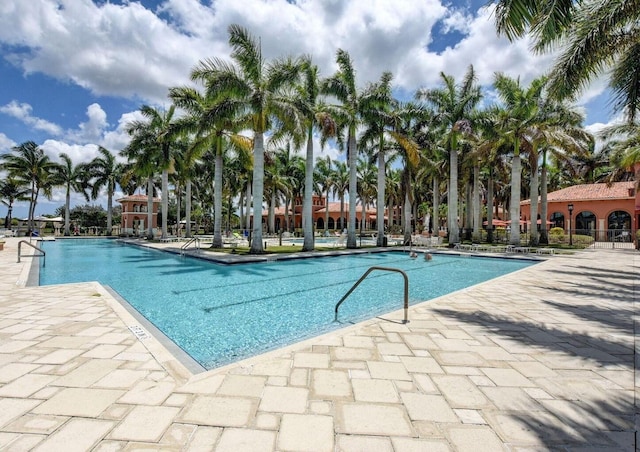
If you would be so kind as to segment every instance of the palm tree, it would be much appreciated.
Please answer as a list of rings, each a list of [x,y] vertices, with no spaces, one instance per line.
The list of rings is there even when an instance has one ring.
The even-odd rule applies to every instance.
[[[297,105],[303,116],[303,128],[306,133],[306,148],[304,192],[302,219],[304,238],[302,251],[310,251],[314,249],[313,217],[313,180],[314,170],[313,163],[314,154],[313,141],[314,129],[319,129],[322,134],[323,143],[327,138],[336,135],[336,124],[324,107],[318,100],[320,93],[320,83],[317,66],[312,64],[310,59],[305,59],[302,82],[297,87]]]
[[[28,225],[29,234],[34,228],[34,216],[38,198],[41,191],[50,198],[52,186],[51,175],[52,170],[55,165],[39,146],[34,141],[27,141],[18,146],[13,147],[11,153],[7,153],[0,155],[0,161],[2,161],[2,166],[8,173],[9,177],[13,178],[21,185],[29,186],[29,202]]]
[[[253,132],[253,180],[252,184],[253,202],[253,227],[250,254],[263,254],[261,213],[262,209],[264,189],[264,135],[274,122],[286,128],[295,128],[295,123],[298,119],[298,114],[292,103],[283,93],[283,89],[293,85],[299,76],[300,64],[290,59],[268,62],[263,59],[260,43],[246,29],[234,24],[229,27],[229,42],[232,48],[231,63],[216,58],[201,61],[192,72],[192,78],[206,79],[213,97],[219,97],[238,104],[238,110],[244,113],[249,118]]]
[[[145,105],[139,109],[147,121],[134,121],[128,124],[127,131],[133,138],[129,146],[135,148],[140,148],[145,154],[145,158],[153,162],[161,172],[162,214],[161,238],[165,239],[167,235],[168,205],[168,173],[173,171],[175,149],[174,145],[180,130],[174,119],[176,105],[171,105],[168,110],[164,111]]]
[[[457,86],[453,77],[442,73],[440,75],[444,84],[444,88],[418,90],[416,97],[423,100],[434,109],[435,119],[441,126],[444,132],[445,143],[444,148],[449,156],[449,175],[448,212],[447,219],[450,245],[459,241],[458,210],[458,156],[459,148],[458,144],[462,136],[471,132],[471,121],[473,117],[473,112],[481,99],[481,91],[475,80],[475,73],[471,65],[464,77],[461,85]]]
[[[65,206],[64,210],[65,214],[64,235],[69,237],[70,233],[70,202],[71,192],[74,191],[83,194],[84,198],[89,201],[89,195],[86,191],[90,188],[89,183],[89,177],[86,164],[82,164],[74,165],[70,157],[65,153],[60,154],[61,163],[56,164],[52,169],[52,185],[63,186],[65,190]]]
[[[17,201],[28,200],[29,189],[19,183],[17,179],[13,177],[8,177],[0,181],[0,202],[7,206],[7,216],[5,219],[5,228],[11,230],[13,202]]]
[[[350,185],[350,173],[345,162],[335,161],[335,168],[333,176],[333,193],[339,197],[340,203],[340,224],[339,229],[342,231],[345,227],[344,223],[345,215],[345,211],[344,206],[345,202],[345,194],[348,190]],[[338,226],[336,222],[336,229]]]
[[[616,164],[618,171],[613,171],[609,177],[608,182],[613,182],[619,175],[621,171],[635,171],[636,185],[636,190],[640,190],[640,175],[638,165],[640,162],[640,124],[637,120],[632,123],[620,124],[608,127],[601,132],[601,137],[607,140],[605,147],[613,156],[612,163]]]
[[[87,170],[93,179],[91,196],[94,200],[98,198],[100,191],[106,187],[107,201],[107,226],[106,235],[112,235],[112,229],[113,203],[113,198],[118,181],[122,174],[123,165],[117,163],[114,154],[102,146],[98,146],[98,151],[100,155],[87,164]]]
[[[361,214],[360,231],[367,228],[367,208],[373,201],[376,194],[377,186],[377,180],[375,168],[369,160],[361,158],[358,161],[358,194],[361,204]]]
[[[550,88],[552,95],[563,97],[572,96],[587,85],[594,78],[606,72],[610,72],[609,85],[613,93],[613,108],[615,112],[624,111],[629,122],[633,123],[640,108],[640,66],[638,60],[640,45],[640,6],[637,2],[620,0],[584,1],[562,0],[497,0],[496,21],[498,31],[512,40],[531,32],[535,40],[535,50],[540,51],[561,47],[561,51],[550,77]]]
[[[323,190],[325,195],[325,221],[324,219],[325,233],[328,231],[329,211],[329,199],[330,193],[333,188],[334,182],[333,176],[334,174],[333,163],[330,156],[326,156],[325,158],[318,158],[315,169],[316,178]]]
[[[362,123],[362,112],[367,110],[362,94],[356,87],[355,71],[350,56],[346,51],[338,49],[336,59],[339,68],[335,74],[324,81],[322,91],[326,94],[335,98],[339,104],[327,105],[328,110],[339,125],[341,130],[346,132],[347,140],[346,144],[349,173],[349,212],[347,232],[347,248],[356,248],[356,211],[357,189],[357,153],[356,135],[357,127]],[[342,136],[338,141],[342,145]]]

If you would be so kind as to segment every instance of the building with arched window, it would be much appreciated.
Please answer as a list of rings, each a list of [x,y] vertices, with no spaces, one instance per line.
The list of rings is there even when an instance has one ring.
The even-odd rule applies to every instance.
[[[548,211],[547,224],[549,228],[561,227],[568,233],[570,228],[574,234],[590,235],[596,239],[606,241],[617,240],[632,241],[640,223],[640,194],[635,189],[635,181],[619,182],[608,185],[603,183],[578,185],[573,186],[549,193],[547,197]],[[526,224],[531,224],[530,211],[530,200],[521,202],[521,219]],[[537,211],[540,212],[540,204]]]
[[[148,195],[137,194],[124,197],[117,200],[122,206],[121,229],[121,234],[138,236],[146,234],[148,217],[147,210]],[[161,202],[161,198],[153,198],[152,223],[154,234],[157,229],[157,220],[158,210]]]

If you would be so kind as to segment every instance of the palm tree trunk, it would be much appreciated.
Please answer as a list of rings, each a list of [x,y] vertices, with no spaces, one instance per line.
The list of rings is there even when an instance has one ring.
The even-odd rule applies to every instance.
[[[264,184],[264,136],[262,132],[255,132],[254,141],[254,154],[253,183],[253,230],[250,251],[251,254],[261,254],[264,252],[262,240],[262,208]]]
[[[349,167],[349,213],[347,233],[347,248],[352,249],[356,248],[356,211],[357,189],[357,156],[355,130],[355,126],[350,126],[348,139]]]
[[[64,235],[69,237],[70,233],[70,198],[71,190],[69,186],[66,187],[65,208],[65,224]]]
[[[541,207],[541,230],[539,242],[541,244],[548,244],[548,238],[547,223],[548,215],[547,192],[547,179],[546,156],[546,151],[547,150],[543,151],[543,155],[541,171],[541,185],[540,189]]]
[[[162,172],[162,223],[161,239],[167,239],[168,210],[168,169],[164,169]]]
[[[251,217],[252,195],[252,182],[248,182],[247,184],[245,198],[245,206],[244,229],[248,230],[251,229]]]
[[[303,225],[304,241],[302,251],[312,251],[314,247],[313,220],[312,204],[313,200],[313,173],[314,169],[313,158],[313,126],[309,126],[308,133],[305,168],[305,181],[303,207]]]
[[[433,224],[432,233],[438,237],[439,235],[439,200],[440,196],[439,189],[439,180],[437,176],[434,176],[433,181],[433,198],[432,205],[433,203],[432,224]]]
[[[516,150],[512,163],[510,205],[509,209],[511,224],[510,237],[509,242],[513,245],[520,245],[520,206],[521,172],[521,164],[519,152]]]
[[[188,239],[192,237],[191,224],[191,207],[192,199],[191,201],[192,195],[192,182],[190,178],[186,180],[185,187],[185,235]]]
[[[223,158],[222,151],[219,147],[215,155],[214,170],[214,237],[212,245],[215,248],[223,248],[222,233],[222,187],[223,183],[222,179],[223,175]]]
[[[345,218],[344,211],[344,202],[345,198],[344,196],[344,192],[343,192],[340,197],[340,230],[341,234],[344,228],[344,216]]]
[[[477,163],[473,168],[473,181],[472,200],[473,222],[473,239],[476,243],[481,241],[482,212],[481,211],[479,183],[479,177],[480,169]]]
[[[530,240],[530,246],[537,246],[539,242],[539,237],[537,225],[538,207],[538,198],[539,182],[537,161],[537,153],[533,153],[536,157],[531,159],[531,163],[530,200],[530,219],[531,223]],[[541,226],[546,222],[541,221]]]
[[[325,206],[325,232],[328,231],[329,213],[329,191],[328,186],[326,191]]]
[[[487,239],[488,243],[493,243],[493,214],[494,194],[494,190],[493,173],[490,167],[489,172],[489,177],[487,185]]]
[[[111,237],[113,230],[113,219],[112,221],[113,215],[113,195],[114,189],[113,184],[110,180],[108,183],[107,190],[108,197],[107,198],[107,226],[106,235]]]
[[[181,188],[177,182],[174,189],[174,192],[176,196],[176,234],[179,234],[180,230],[181,214],[181,199],[182,195]],[[186,234],[186,229],[185,231],[185,236]]]
[[[152,175],[148,177],[147,186],[147,240],[153,240],[153,201],[153,177]],[[163,214],[164,217],[164,211]]]
[[[411,204],[409,196],[408,187],[406,188],[405,193],[403,212],[403,223],[404,235],[403,244],[407,245],[411,244],[411,238],[412,234],[411,225]]]
[[[448,195],[448,216],[447,220],[448,226],[449,245],[452,246],[460,241],[459,235],[458,218],[458,157],[456,149],[450,149],[450,163]]]
[[[275,234],[275,214],[276,196],[276,192],[275,188],[271,190],[271,194],[269,206],[269,212],[268,216],[269,218],[268,222],[269,226],[269,232],[273,234],[274,232]]]
[[[384,246],[384,209],[386,169],[383,148],[383,136],[381,133],[377,161],[378,159],[377,186],[376,218],[377,228],[377,246]]]

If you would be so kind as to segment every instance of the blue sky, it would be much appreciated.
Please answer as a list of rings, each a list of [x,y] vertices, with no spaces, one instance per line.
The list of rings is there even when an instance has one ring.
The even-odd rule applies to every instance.
[[[493,101],[490,86],[495,72],[504,72],[527,83],[547,70],[553,62],[553,55],[533,55],[526,40],[511,43],[496,36],[491,9],[484,8],[486,0],[376,0],[366,1],[314,0],[287,1],[282,0],[144,0],[136,2],[111,0],[2,0],[0,8],[0,153],[7,152],[14,146],[28,140],[36,141],[54,160],[64,151],[76,162],[87,161],[96,156],[96,146],[101,145],[116,153],[128,143],[124,128],[127,122],[138,117],[136,110],[141,105],[168,106],[167,88],[189,83],[189,71],[199,60],[211,57],[228,58],[227,28],[230,23],[239,23],[261,38],[264,56],[270,57],[308,53],[320,67],[321,75],[330,75],[335,69],[334,57],[338,47],[347,50],[352,57],[360,85],[375,80],[386,70],[393,72],[397,96],[410,96],[417,88],[438,86],[440,71],[460,78],[472,63],[481,84],[487,88],[485,103]],[[587,126],[595,130],[612,121],[604,82],[596,81],[577,103],[585,109]],[[36,214],[49,214],[64,203],[63,193],[55,192],[52,200],[41,199]],[[26,216],[25,204],[15,206],[15,216]],[[328,149],[323,152],[339,159],[338,150]],[[6,208],[0,205],[0,219],[6,215]],[[85,202],[78,196],[73,202]]]

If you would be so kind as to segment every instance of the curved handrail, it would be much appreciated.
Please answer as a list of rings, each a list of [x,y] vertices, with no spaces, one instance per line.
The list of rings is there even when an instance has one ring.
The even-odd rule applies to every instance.
[[[402,270],[396,268],[373,266],[368,269],[335,306],[335,316],[334,321],[338,322],[338,311],[339,307],[344,301],[357,287],[372,271],[377,270],[383,271],[396,272],[402,274],[404,281],[404,318],[403,323],[405,324],[409,322],[408,317],[409,298],[408,297],[408,277],[406,273]]]
[[[42,253],[43,261],[43,267],[45,266],[46,262],[46,252],[40,248],[32,244],[28,241],[24,240],[20,240],[18,244],[18,256],[17,263],[20,263],[21,253],[21,246],[23,243],[29,246]],[[38,257],[40,256],[38,255],[34,255]]]
[[[183,255],[188,247],[192,244],[195,244],[198,250],[200,247],[200,240],[198,237],[194,237],[181,246],[181,255]]]

